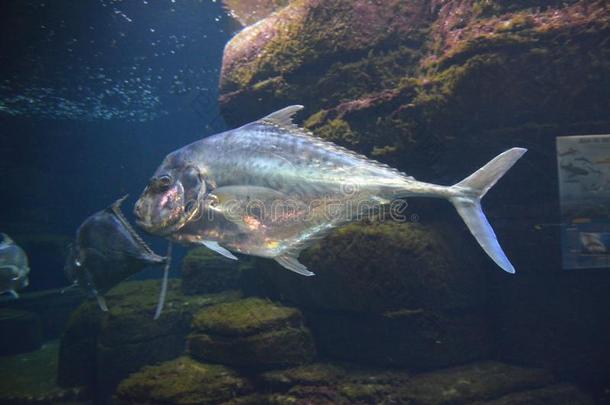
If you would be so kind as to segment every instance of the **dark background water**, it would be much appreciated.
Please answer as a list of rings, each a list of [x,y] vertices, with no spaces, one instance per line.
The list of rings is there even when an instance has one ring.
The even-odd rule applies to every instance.
[[[146,184],[149,177],[166,154],[184,145],[226,128],[217,108],[218,79],[224,45],[237,28],[219,2],[209,1],[69,1],[14,1],[0,2],[0,166],[1,174],[0,231],[9,234],[26,248],[31,262],[31,290],[64,286],[62,246],[87,216],[105,207],[124,194],[132,196],[123,206],[124,212],[130,217],[133,203]],[[34,242],[42,237],[53,241],[55,249],[36,249],[41,245]],[[162,249],[161,240],[152,243],[157,250]]]

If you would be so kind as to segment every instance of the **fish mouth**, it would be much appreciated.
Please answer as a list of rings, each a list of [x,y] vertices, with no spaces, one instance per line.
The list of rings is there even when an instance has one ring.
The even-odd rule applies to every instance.
[[[167,259],[163,257],[156,254],[140,236],[126,219],[120,208],[120,206],[124,200],[129,196],[125,194],[125,196],[119,199],[112,204],[110,208],[117,218],[140,247],[149,255],[152,260],[158,260],[159,262],[163,262]],[[142,225],[143,229],[147,229],[146,225]],[[141,221],[139,218],[136,222],[139,224]]]

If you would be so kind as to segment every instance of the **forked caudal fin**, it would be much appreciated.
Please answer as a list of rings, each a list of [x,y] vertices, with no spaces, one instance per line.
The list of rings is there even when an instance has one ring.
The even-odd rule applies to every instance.
[[[470,231],[487,254],[506,272],[514,273],[515,269],[503,251],[490,224],[481,209],[480,200],[487,192],[514,164],[527,150],[523,148],[512,148],[497,156],[484,166],[462,181],[450,187],[451,195],[450,200],[468,227]]]

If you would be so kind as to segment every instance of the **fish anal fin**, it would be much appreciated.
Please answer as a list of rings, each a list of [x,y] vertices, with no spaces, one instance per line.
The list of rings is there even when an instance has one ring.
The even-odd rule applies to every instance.
[[[285,268],[301,275],[306,276],[312,276],[316,274],[308,270],[306,266],[299,262],[297,258],[289,255],[279,256],[274,258],[276,262]]]
[[[202,244],[208,248],[223,256],[233,260],[237,260],[239,259],[235,256],[227,249],[218,244],[218,242],[205,240],[206,241],[202,241]]]
[[[270,122],[274,124],[284,128],[291,129],[296,127],[292,120],[295,114],[299,111],[305,107],[301,105],[293,105],[284,108],[268,115],[262,118],[261,121]]]

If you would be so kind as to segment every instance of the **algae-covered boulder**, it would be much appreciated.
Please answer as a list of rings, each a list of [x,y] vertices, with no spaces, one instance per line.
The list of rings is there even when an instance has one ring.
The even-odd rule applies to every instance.
[[[264,293],[312,310],[327,310],[377,313],[405,308],[448,309],[468,308],[481,303],[485,297],[484,278],[488,270],[473,252],[477,248],[467,231],[447,225],[388,222],[353,224],[340,228],[303,253],[301,259],[316,275],[312,277],[302,277],[277,266],[268,261],[259,261],[257,268],[244,274],[246,278],[257,279],[250,283],[244,283],[244,288],[254,294],[263,283]]]
[[[221,105],[224,117],[233,124],[257,118],[264,113],[291,103],[307,104],[313,108],[310,113],[317,111],[322,107],[336,104],[340,99],[355,95],[363,91],[373,91],[386,85],[395,84],[401,79],[391,76],[404,72],[403,66],[408,67],[416,48],[422,41],[420,30],[426,26],[427,14],[425,1],[406,2],[398,0],[375,2],[360,0],[300,0],[292,1],[289,5],[256,24],[246,28],[231,40],[225,48],[221,78]],[[357,62],[373,49],[381,50],[389,48],[393,41],[406,36],[410,41],[404,41],[383,64],[378,65],[374,62],[357,67],[345,66],[339,62]]]
[[[41,322],[40,318],[35,314],[30,312],[12,309],[6,309],[0,309],[0,355],[9,355],[36,350],[41,346],[43,336]]]
[[[485,316],[479,312],[459,311],[449,312],[418,309],[403,309],[377,314],[371,314],[340,312],[323,312],[307,313],[307,318],[319,350],[320,354],[329,358],[380,366],[400,366],[415,370],[427,370],[461,364],[472,361],[489,358],[494,348],[490,326]]]
[[[581,390],[573,385],[565,384],[559,384],[515,393],[508,394],[502,397],[488,401],[480,402],[481,405],[520,405],[524,404],[531,405],[544,405],[548,404],[561,405],[592,405],[597,402]]]
[[[285,307],[266,300],[255,298],[248,298],[203,309],[196,314],[192,322],[193,332],[188,339],[188,345],[191,356],[202,361],[209,361],[234,366],[252,368],[270,368],[301,364],[311,361],[315,356],[315,349],[312,337],[308,329],[304,327],[301,313],[297,309]]]
[[[159,287],[159,280],[124,282],[105,295],[110,312],[102,313],[94,302],[86,302],[73,314],[61,341],[58,381],[63,386],[85,385],[90,387],[95,386],[100,396],[110,394],[118,382],[142,366],[172,359],[183,353],[193,314],[198,310],[207,306],[237,299],[240,293],[230,291],[220,294],[185,296],[180,291],[180,282],[170,281],[166,303],[161,317],[157,320],[152,319],[158,297]]]
[[[224,257],[204,247],[190,250],[183,260],[181,269],[182,289],[183,293],[188,295],[195,294],[215,293],[227,290],[234,290],[239,288],[242,263]]]
[[[444,184],[456,183],[500,152],[516,145],[531,150],[485,200],[486,211],[515,267],[524,272],[558,267],[557,234],[552,226],[533,232],[536,225],[557,222],[555,139],[558,135],[605,133],[610,129],[607,107],[610,103],[610,53],[606,42],[610,32],[610,11],[606,1],[584,0],[558,1],[537,0],[512,2],[470,0],[441,2],[433,0],[371,2],[367,0],[299,0],[236,35],[225,48],[221,81],[221,110],[228,123],[236,125],[258,118],[289,104],[302,104],[307,107],[299,118],[314,134],[387,163],[419,179]],[[534,247],[554,253],[547,255],[526,254]],[[434,208],[417,213],[434,216]]]
[[[237,20],[240,24],[245,26],[253,24],[266,17],[273,12],[285,6],[289,3],[289,0],[250,0],[246,1],[240,0],[222,0],[223,4],[231,16]]]
[[[543,370],[518,367],[496,362],[481,362],[420,374],[413,374],[403,371],[360,367],[347,364],[318,363],[287,369],[267,372],[259,376],[261,387],[264,391],[269,393],[264,403],[279,404],[400,404],[492,404],[557,403],[590,404],[592,399],[572,385],[558,384],[549,372]]]
[[[116,392],[116,403],[121,404],[151,404],[202,405],[223,403],[251,391],[252,387],[249,382],[230,369],[221,365],[205,364],[186,357],[182,357],[154,366],[147,366],[120,383]]]
[[[404,366],[416,369],[432,369],[486,358],[493,350],[491,323],[481,306],[485,298],[485,275],[489,270],[471,253],[476,247],[474,242],[460,248],[464,238],[471,238],[466,231],[444,225],[386,222],[382,223],[356,223],[339,229],[302,254],[302,261],[317,274],[313,277],[302,277],[265,261],[259,261],[256,269],[244,274],[246,278],[256,279],[256,283],[243,283],[247,291],[276,298],[295,304],[304,311],[320,352],[329,358],[378,365]]]
[[[20,354],[0,357],[0,404],[12,405],[17,404],[76,404],[86,400],[86,390],[79,387],[69,388],[60,388],[56,382],[59,342],[55,340],[44,344],[37,350]]]

